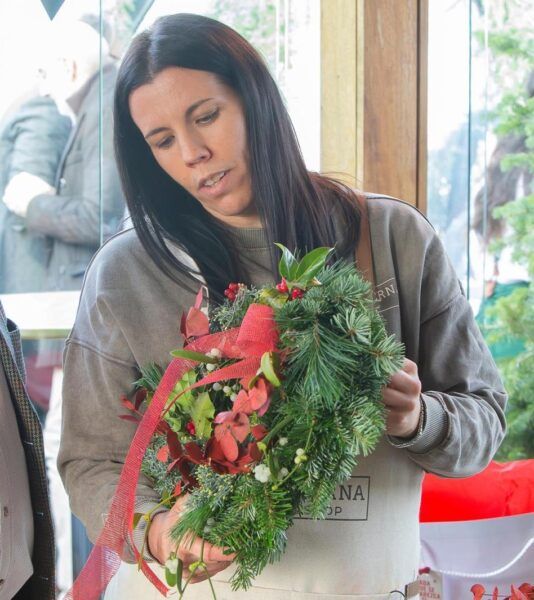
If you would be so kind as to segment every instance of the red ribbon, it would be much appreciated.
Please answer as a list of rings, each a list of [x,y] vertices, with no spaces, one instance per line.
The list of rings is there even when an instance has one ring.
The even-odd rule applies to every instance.
[[[159,422],[168,398],[177,383],[187,371],[195,367],[195,361],[177,358],[169,364],[137,429],[126,457],[124,464],[105,524],[87,561],[66,597],[67,600],[97,600],[119,568],[126,538],[132,528],[136,490],[143,457]],[[217,347],[225,358],[241,359],[235,363],[212,372],[182,393],[201,386],[223,380],[253,377],[259,368],[261,357],[265,352],[275,351],[278,340],[273,308],[263,305],[254,304],[249,307],[240,327],[199,338],[186,346],[187,350],[205,353]],[[141,570],[164,597],[169,591],[145,561],[141,559]],[[138,559],[140,554],[134,546],[135,555]]]

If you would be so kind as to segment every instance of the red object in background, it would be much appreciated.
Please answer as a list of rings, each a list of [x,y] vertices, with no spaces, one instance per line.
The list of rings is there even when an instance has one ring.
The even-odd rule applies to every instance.
[[[444,478],[428,473],[424,478],[420,516],[420,522],[439,522],[477,520],[524,514],[534,512],[534,458],[505,463],[493,462],[482,472],[471,477],[462,479]]]
[[[45,412],[48,410],[52,383],[52,379],[54,368],[53,366],[37,366],[38,357],[34,354],[30,355],[25,355],[26,381],[26,386],[28,394],[31,400],[41,408]]]

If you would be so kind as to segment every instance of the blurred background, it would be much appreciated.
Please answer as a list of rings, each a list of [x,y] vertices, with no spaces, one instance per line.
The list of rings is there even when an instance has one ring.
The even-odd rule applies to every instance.
[[[82,526],[72,515],[55,467],[61,420],[61,358],[63,342],[72,323],[85,270],[93,254],[108,237],[127,225],[127,215],[113,158],[111,104],[117,67],[131,38],[161,15],[189,11],[218,19],[238,30],[262,53],[283,94],[309,170],[337,173],[359,189],[401,197],[424,212],[441,237],[510,393],[508,413],[509,432],[497,458],[506,461],[534,458],[534,304],[531,282],[534,269],[534,0],[243,0],[20,0],[0,3],[0,261],[0,296],[8,314],[22,328],[29,394],[43,423],[58,542],[58,598],[62,596],[83,564],[90,547]]]

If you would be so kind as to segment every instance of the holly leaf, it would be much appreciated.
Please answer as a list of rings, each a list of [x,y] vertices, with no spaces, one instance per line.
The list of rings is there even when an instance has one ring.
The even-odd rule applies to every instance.
[[[209,393],[203,392],[197,396],[193,403],[190,413],[194,424],[195,425],[196,437],[203,439],[208,439],[211,434],[212,421],[215,413],[215,408],[211,400]]]
[[[176,404],[181,407],[184,412],[190,415],[190,412],[193,400],[193,396],[192,389],[184,393],[184,391],[196,382],[196,375],[194,370],[188,370],[183,376],[175,385],[168,399],[168,405],[176,399]]]
[[[282,255],[279,262],[279,269],[280,275],[288,280],[292,280],[295,276],[297,271],[298,266],[298,262],[295,257],[290,251],[290,250],[283,245],[279,243],[274,244],[282,251]]]
[[[294,279],[300,284],[305,285],[309,283],[324,267],[327,259],[334,249],[326,247],[319,247],[306,254],[299,263],[296,272]]]

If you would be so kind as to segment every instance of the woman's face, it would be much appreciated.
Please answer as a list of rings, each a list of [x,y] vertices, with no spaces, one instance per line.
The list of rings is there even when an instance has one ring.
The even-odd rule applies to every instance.
[[[165,172],[197,199],[210,214],[227,224],[239,227],[262,226],[252,199],[244,112],[239,98],[233,90],[218,80],[214,74],[203,71],[174,67],[169,67],[157,74],[151,83],[138,87],[130,96],[129,105],[132,118],[147,142],[156,160]]]

